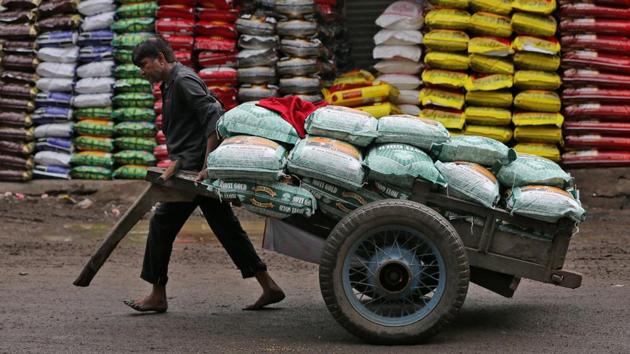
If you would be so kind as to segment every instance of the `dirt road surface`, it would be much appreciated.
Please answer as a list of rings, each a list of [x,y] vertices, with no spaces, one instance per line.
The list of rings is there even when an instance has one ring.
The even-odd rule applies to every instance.
[[[80,203],[86,196],[70,195],[28,196],[20,201],[14,194],[0,198],[0,353],[175,352],[194,353],[261,352],[354,353],[378,352],[475,353],[501,352],[532,353],[630,353],[630,213],[622,208],[589,210],[589,220],[582,225],[570,248],[566,268],[583,273],[584,281],[582,288],[571,290],[523,280],[513,299],[505,299],[472,284],[465,304],[456,321],[431,341],[420,346],[388,347],[366,345],[339,326],[327,312],[319,291],[317,266],[273,253],[260,251],[273,275],[288,294],[287,300],[272,309],[255,313],[240,310],[257,298],[259,290],[254,280],[243,280],[200,217],[192,218],[178,237],[171,264],[168,313],[157,315],[135,314],[121,300],[143,296],[149,288],[139,277],[147,226],[146,220],[138,225],[116,250],[88,288],[76,288],[72,283],[109,228],[130,203],[131,198],[119,193],[98,193],[88,196],[91,202]],[[258,247],[263,226],[261,219],[245,215],[241,219]]]

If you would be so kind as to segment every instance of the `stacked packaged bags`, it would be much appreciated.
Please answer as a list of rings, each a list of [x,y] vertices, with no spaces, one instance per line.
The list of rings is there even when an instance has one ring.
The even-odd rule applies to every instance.
[[[386,82],[400,90],[400,94],[394,102],[404,114],[420,115],[419,100],[419,89],[422,84],[419,73],[422,69],[422,50],[420,46],[423,41],[423,36],[420,31],[424,22],[423,8],[419,5],[411,2],[397,1],[390,5],[376,20],[376,24],[382,28],[374,37],[375,47],[373,51],[373,58],[378,61],[374,67],[380,74],[376,79],[381,81]]]
[[[77,1],[45,1],[39,7],[39,14],[37,24],[40,34],[37,39],[39,48],[37,54],[39,61],[36,71],[38,76],[37,87],[40,91],[37,98],[37,108],[33,115],[34,122],[37,126],[35,132],[38,143],[38,150],[35,156],[35,166],[34,175],[42,177],[70,179],[70,162],[73,150],[70,138],[73,134],[73,115],[74,89],[79,51],[77,44],[77,32],[81,19],[77,12]]]
[[[564,130],[567,151],[562,155],[563,163],[570,166],[630,166],[630,56],[630,28],[627,23],[630,13],[630,4],[626,1],[562,1],[560,10],[563,53],[562,64],[564,69],[563,78],[566,87],[563,93],[564,112],[566,119]]]
[[[331,86],[336,76],[338,70],[345,71],[351,70],[353,65],[351,57],[351,53],[347,29],[344,27],[343,3],[336,0],[315,0],[318,18],[319,28],[318,38],[322,43],[325,48],[328,57],[322,60],[320,70],[320,75],[322,82],[322,86],[327,87]]]
[[[157,10],[155,28],[157,33],[170,43],[177,60],[184,65],[194,69],[192,53],[193,52],[194,40],[192,36],[195,23],[195,8],[196,0],[188,1],[160,0],[158,2],[159,6]]]
[[[71,175],[73,179],[85,179],[108,180],[112,177],[113,160],[112,155],[114,148],[113,138],[114,126],[112,115],[112,97],[114,81],[113,76],[114,66],[111,42],[113,34],[110,28],[114,20],[115,10],[114,0],[89,0],[79,3],[78,8],[79,13],[84,16],[80,29],[79,40],[79,65],[77,69],[77,81],[74,89],[76,96],[73,103],[74,109],[74,116],[77,121],[75,125],[75,137],[74,141],[75,149],[71,161],[72,166]]]
[[[112,174],[115,179],[143,179],[146,175],[147,167],[155,165],[156,160],[153,151],[156,146],[155,138],[156,130],[154,123],[156,113],[154,109],[155,100],[151,83],[142,77],[138,68],[132,65],[132,52],[134,47],[148,39],[155,37],[154,31],[157,2],[140,2],[124,1],[116,10],[116,20],[111,27],[117,32],[112,42],[115,58],[118,66],[115,71],[116,81],[114,86],[115,92],[113,99],[113,116],[116,121],[114,128],[115,144],[118,150],[113,156],[114,162],[117,167]]]
[[[35,86],[37,79],[35,72],[37,64],[35,39],[37,32],[34,24],[37,14],[37,7],[40,1],[21,1],[1,0],[0,4],[5,10],[0,13],[0,48],[4,54],[0,62],[0,181],[26,181],[32,179],[33,161],[32,155],[35,149],[32,113],[35,107],[34,101],[37,90]]]

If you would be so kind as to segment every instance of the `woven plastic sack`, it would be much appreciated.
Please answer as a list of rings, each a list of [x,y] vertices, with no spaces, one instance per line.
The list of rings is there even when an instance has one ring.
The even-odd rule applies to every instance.
[[[439,52],[430,52],[425,55],[424,62],[426,64],[431,68],[448,70],[463,71],[467,70],[470,64],[470,60],[468,56],[464,54],[459,53]]]
[[[243,134],[257,136],[276,141],[290,144],[294,144],[298,141],[299,137],[292,125],[287,122],[278,114],[265,108],[259,106],[254,102],[246,102],[227,112],[222,116],[217,124],[217,129],[220,135],[226,137],[230,137]]]
[[[142,137],[152,137],[155,135],[156,131],[155,125],[153,123],[141,121],[139,122],[123,122],[116,124],[114,129],[117,136]]]
[[[468,29],[479,35],[485,35],[501,37],[510,37],[512,33],[511,19],[508,17],[488,12],[477,12],[471,16]]]
[[[521,142],[531,142],[554,143],[561,143],[563,139],[562,129],[557,127],[551,126],[519,126],[514,129],[514,137],[516,141]]]
[[[468,123],[484,125],[497,125],[502,126],[509,125],[512,120],[512,112],[508,109],[497,108],[491,107],[480,107],[468,106],[465,110],[466,122]]]
[[[492,173],[485,168],[475,163],[463,162],[456,162],[444,163],[438,160],[435,164],[437,169],[447,181],[448,185],[448,193],[453,196],[475,202],[489,208],[494,208],[500,197],[500,192],[499,183]]]
[[[86,151],[82,152],[74,153],[71,158],[70,163],[75,166],[96,166],[110,168],[113,166],[114,161],[112,156],[110,153],[94,151]]]
[[[514,134],[512,128],[508,126],[497,126],[481,125],[467,124],[465,128],[464,135],[469,136],[479,137],[483,137],[491,139],[506,144],[510,142]]]
[[[425,69],[422,74],[422,81],[426,84],[436,85],[447,86],[455,88],[460,88],[464,86],[468,78],[468,74],[464,72],[453,71],[434,69]]]
[[[458,109],[462,109],[464,105],[465,101],[465,97],[461,92],[448,90],[444,90],[436,88],[430,88],[426,87],[421,90],[420,95],[420,101],[423,106],[431,105],[448,108]]]
[[[570,187],[573,183],[573,178],[558,165],[549,159],[527,154],[518,154],[517,159],[511,163],[502,167],[497,174],[497,178],[502,185],[508,188],[519,187],[530,185],[542,185],[563,188]]]
[[[513,115],[512,120],[515,126],[551,126],[562,127],[564,122],[564,118],[562,114],[558,113],[544,112],[515,112]]]
[[[146,178],[148,167],[140,165],[126,165],[118,168],[113,172],[112,177],[115,179],[136,179],[141,180]]]
[[[100,120],[87,119],[79,122],[74,125],[75,130],[78,134],[83,135],[87,135],[105,137],[111,137],[114,132],[114,126],[113,122]]]
[[[405,115],[392,115],[383,117],[378,120],[378,136],[375,141],[378,143],[399,143],[412,145],[421,149],[430,150],[433,144],[442,143],[449,140],[449,134],[446,128],[438,122],[433,120],[423,119],[415,116]]]
[[[139,150],[148,151],[152,152],[157,145],[156,141],[153,137],[149,138],[127,137],[120,137],[115,139],[114,138],[114,143],[117,148],[121,150]]]
[[[513,0],[512,5],[514,9],[529,12],[541,14],[550,14],[557,8],[556,0]]]
[[[557,71],[561,64],[561,60],[559,56],[553,56],[544,54],[525,52],[520,52],[515,54],[513,58],[515,67],[522,70],[532,70],[553,72]]]
[[[512,26],[514,31],[519,34],[547,37],[554,36],[556,32],[558,24],[556,20],[553,16],[546,16],[527,13],[517,12],[512,15]]]
[[[368,113],[340,106],[327,106],[316,110],[307,117],[305,126],[306,132],[310,135],[327,137],[348,142],[354,145],[365,147],[371,143],[378,135],[377,127],[378,123],[376,119]]]
[[[506,199],[506,206],[509,211],[515,214],[520,215],[547,222],[554,223],[563,218],[567,218],[577,222],[581,222],[585,220],[586,212],[582,207],[579,201],[574,198],[570,193],[558,188],[546,186],[528,186],[513,188]]]
[[[560,151],[556,144],[530,143],[519,143],[514,146],[515,151],[520,154],[526,154],[539,156],[557,162],[561,162],[561,156]],[[566,164],[565,160],[562,162]]]
[[[279,179],[283,174],[283,169],[286,163],[286,149],[277,143],[267,139],[259,137],[241,135],[228,138],[224,140],[220,146],[209,154],[207,162],[209,178],[224,179],[245,179],[261,181],[274,181]]]
[[[512,87],[514,83],[513,75],[507,74],[486,74],[484,75],[473,75],[469,77],[466,83],[465,87],[467,91],[495,91],[500,90],[507,89]]]
[[[318,207],[323,213],[336,219],[340,219],[344,217],[353,210],[373,202],[384,199],[384,197],[375,192],[362,188],[355,191],[346,189],[320,180],[307,178],[303,180],[301,184],[302,188],[308,190],[317,199]]]
[[[112,152],[114,149],[113,139],[109,138],[98,137],[86,136],[79,136],[74,139],[74,144],[77,149],[81,151],[95,151]]]
[[[155,14],[158,7],[157,2],[141,2],[139,3],[134,3],[124,4],[118,7],[116,11],[116,18],[126,18],[149,17],[155,17]]]
[[[432,155],[442,162],[465,161],[487,166],[492,167],[498,164],[505,165],[515,160],[517,156],[514,150],[495,140],[489,138],[473,136],[457,136],[451,138],[448,142],[433,145],[431,152]]]
[[[471,17],[469,13],[466,11],[455,9],[446,9],[435,9],[430,11],[426,14],[425,21],[426,25],[433,29],[447,29],[464,30],[468,29]]]
[[[468,47],[468,53],[473,54],[477,54],[489,56],[504,57],[508,56],[514,53],[514,50],[512,48],[512,43],[509,39],[496,37],[486,36],[487,37],[481,36],[470,39]]]
[[[362,187],[364,180],[365,174],[362,167],[362,156],[360,151],[350,144],[340,141],[328,138],[307,136],[307,138],[300,140],[292,151],[290,152],[287,165],[288,171],[301,176],[319,179],[354,190]]]
[[[523,89],[546,90],[557,90],[562,84],[562,80],[558,74],[550,72],[523,70],[518,70],[514,76],[514,86]]]
[[[137,165],[150,166],[155,165],[156,161],[155,156],[151,153],[146,151],[136,150],[125,150],[117,152],[113,156],[114,162],[119,165]]]
[[[129,121],[139,121],[151,122],[155,120],[155,110],[151,108],[117,108],[112,113],[112,119],[116,121],[122,122]]]
[[[547,112],[559,112],[561,108],[561,100],[558,94],[551,91],[531,90],[527,90],[516,95],[514,99],[514,106],[523,110]]]
[[[455,129],[459,130],[463,129],[466,121],[466,117],[464,112],[460,110],[426,107],[421,110],[420,115],[419,113],[420,118],[437,121],[443,125],[447,129]]]
[[[487,107],[510,108],[513,102],[513,97],[511,92],[507,91],[471,91],[466,93],[466,103],[470,105],[477,106]]]
[[[470,0],[470,4],[472,9],[477,12],[481,11],[490,12],[502,15],[509,15],[512,10],[512,0]]]
[[[112,172],[110,168],[101,167],[97,166],[76,166],[71,169],[70,176],[74,179],[100,180],[108,180],[112,179]]]
[[[115,95],[112,100],[115,105],[120,107],[137,108],[153,108],[155,99],[153,95],[148,93],[124,93]]]
[[[441,29],[436,29],[431,31],[424,36],[424,45],[431,50],[436,51],[455,52],[466,51],[467,49],[470,38],[464,31]]]
[[[470,66],[472,70],[478,73],[487,74],[514,74],[514,67],[513,63],[511,59],[507,59],[496,57],[480,55],[476,54],[472,54],[470,57]]]

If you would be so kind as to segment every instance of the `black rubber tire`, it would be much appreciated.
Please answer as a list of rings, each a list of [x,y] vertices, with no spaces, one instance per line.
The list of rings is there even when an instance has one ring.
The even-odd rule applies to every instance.
[[[369,204],[352,212],[339,222],[328,238],[321,260],[319,270],[320,290],[328,309],[337,322],[354,335],[370,343],[391,345],[420,343],[432,336],[454,319],[464,302],[467,293],[469,281],[469,265],[463,243],[457,232],[448,221],[435,211],[417,202],[401,200],[384,200]],[[443,296],[434,309],[425,317],[410,325],[394,327],[377,324],[367,319],[354,309],[344,293],[342,281],[342,272],[344,260],[354,242],[368,231],[388,225],[400,225],[420,230],[432,241],[444,260],[446,280]]]

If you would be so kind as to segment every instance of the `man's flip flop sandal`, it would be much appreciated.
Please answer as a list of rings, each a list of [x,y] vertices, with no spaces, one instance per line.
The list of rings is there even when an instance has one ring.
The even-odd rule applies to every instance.
[[[137,304],[132,300],[124,300],[123,303],[133,309],[139,312],[148,312],[165,313],[167,310],[167,308],[149,308],[141,307],[143,306]]]

